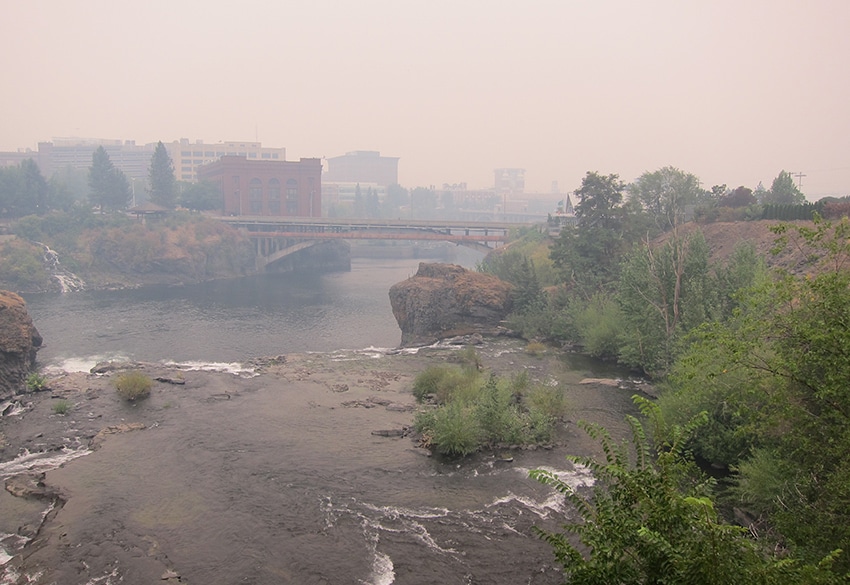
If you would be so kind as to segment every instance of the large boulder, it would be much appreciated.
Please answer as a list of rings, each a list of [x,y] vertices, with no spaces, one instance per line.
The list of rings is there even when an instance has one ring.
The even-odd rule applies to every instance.
[[[440,339],[476,333],[495,334],[501,330],[500,323],[511,310],[511,285],[491,275],[469,271],[457,265],[422,262],[414,276],[391,287],[389,294],[393,313],[402,331],[402,346],[428,344]]]
[[[0,290],[0,401],[16,394],[23,389],[26,378],[34,365],[37,352],[42,343],[42,338],[36,329],[26,309],[25,301],[17,294],[7,291]]]

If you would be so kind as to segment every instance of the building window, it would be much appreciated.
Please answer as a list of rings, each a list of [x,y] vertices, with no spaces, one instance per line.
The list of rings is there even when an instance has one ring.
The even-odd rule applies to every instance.
[[[280,214],[281,205],[279,200],[275,201],[271,199],[268,203],[268,209],[270,214],[276,215]]]
[[[240,182],[240,177],[238,176],[233,176],[233,184],[236,186],[238,186]]]
[[[271,154],[269,153],[261,153],[261,158],[265,159],[269,159],[271,158]]]
[[[196,157],[201,157],[203,156],[203,152],[201,151],[195,151],[191,154]]]
[[[203,156],[208,158],[211,157],[215,157],[215,153],[211,151],[205,151]]]
[[[181,180],[185,180],[187,181],[192,179],[192,175],[190,174],[182,174],[181,176]]]
[[[181,151],[181,153],[180,153],[182,157],[191,156],[191,152],[189,151]]]
[[[294,215],[298,213],[298,182],[294,179],[289,179],[286,184],[286,212],[290,215]]]
[[[252,152],[253,153],[248,153],[248,157],[251,158],[257,158],[257,154]]]
[[[271,201],[277,200],[278,202],[281,198],[281,184],[279,180],[275,178],[269,179],[268,190],[268,199]]]
[[[262,181],[257,178],[253,178],[249,183],[249,202],[251,213],[258,214],[262,212]]]
[[[278,159],[279,157],[280,156],[276,153],[272,153],[272,158],[274,159]]]

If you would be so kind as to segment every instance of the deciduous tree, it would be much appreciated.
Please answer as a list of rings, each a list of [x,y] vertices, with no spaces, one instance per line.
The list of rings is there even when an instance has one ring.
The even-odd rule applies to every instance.
[[[614,280],[619,259],[624,247],[623,232],[623,211],[622,207],[624,184],[616,174],[601,175],[596,172],[588,172],[582,181],[581,187],[575,191],[577,202],[575,209],[577,224],[575,230],[567,229],[563,230],[553,245],[550,254],[553,263],[562,273],[565,280],[587,290],[589,296],[600,286],[606,286]]]
[[[792,175],[783,169],[774,180],[769,191],[765,193],[763,203],[768,204],[800,204],[805,202],[805,196],[795,184]]]
[[[665,231],[677,226],[684,221],[688,207],[696,205],[703,194],[698,178],[692,174],[684,172],[676,168],[669,166],[653,172],[646,172],[628,187],[630,197],[639,201],[648,214],[652,217],[659,228]]]

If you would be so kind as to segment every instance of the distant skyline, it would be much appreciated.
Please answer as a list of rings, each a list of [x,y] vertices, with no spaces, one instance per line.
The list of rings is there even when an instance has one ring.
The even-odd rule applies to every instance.
[[[524,167],[528,191],[547,191],[555,180],[563,193],[576,189],[587,171],[618,174],[626,182],[669,164],[698,176],[705,188],[718,183],[754,188],[760,180],[767,189],[780,170],[803,174],[802,189],[809,199],[850,194],[850,80],[845,68],[850,51],[850,3],[845,0],[755,0],[696,2],[673,0],[528,1],[460,0],[253,1],[238,4],[191,0],[150,0],[142,4],[110,0],[6,2],[0,30],[0,63],[6,82],[0,96],[0,150],[37,149],[37,142],[66,137],[136,140],[137,145],[162,140],[259,141],[268,147],[286,147],[287,158],[338,156],[353,150],[374,150],[399,159],[399,182],[408,187],[466,182],[471,189],[492,186],[494,168]]]

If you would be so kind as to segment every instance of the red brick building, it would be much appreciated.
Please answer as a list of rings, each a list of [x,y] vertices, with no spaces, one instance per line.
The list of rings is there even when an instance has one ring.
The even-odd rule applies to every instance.
[[[198,180],[209,181],[219,186],[222,197],[222,214],[230,216],[243,215],[274,216],[321,217],[321,184],[322,164],[319,158],[303,158],[298,161],[277,161],[253,160],[240,156],[223,156],[219,160],[197,168]]]

